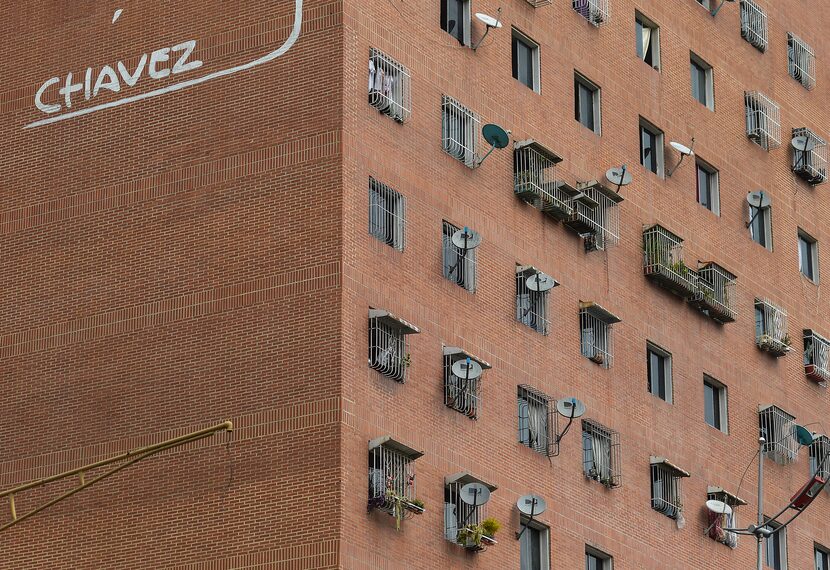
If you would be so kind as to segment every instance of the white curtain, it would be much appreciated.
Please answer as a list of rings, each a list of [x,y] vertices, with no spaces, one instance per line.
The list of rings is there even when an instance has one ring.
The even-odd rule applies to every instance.
[[[651,28],[644,25],[642,27],[642,56],[645,61],[647,56],[650,43],[650,39],[652,32]]]

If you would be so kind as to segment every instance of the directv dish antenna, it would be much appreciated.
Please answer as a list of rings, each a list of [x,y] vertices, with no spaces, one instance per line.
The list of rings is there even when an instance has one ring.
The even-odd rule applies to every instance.
[[[748,194],[746,199],[749,204],[756,209],[755,213],[746,225],[746,227],[750,227],[758,215],[764,210],[768,209],[771,205],[771,201],[768,195],[762,191],[755,191]]]
[[[674,172],[681,166],[685,157],[694,155],[693,149],[694,143],[694,138],[692,138],[692,146],[688,147],[679,142],[673,141],[670,142],[670,146],[680,153],[680,160],[676,166],[672,169],[667,172],[667,176],[671,177]]]
[[[528,290],[536,292],[545,292],[555,287],[560,284],[552,277],[542,272],[538,272],[528,277],[525,283]]]
[[[517,502],[517,507],[520,512],[521,513],[529,517],[527,523],[522,525],[522,530],[516,533],[516,538],[519,539],[535,516],[544,513],[547,507],[544,499],[538,495],[528,494],[520,497]]]
[[[460,490],[459,496],[462,501],[467,504],[476,507],[486,504],[490,498],[490,490],[486,485],[476,482],[465,484]]]
[[[509,142],[509,135],[510,131],[504,129],[498,125],[494,124],[486,124],[482,129],[482,133],[484,138],[491,146],[490,150],[478,161],[477,165],[481,165],[494,149],[502,149],[508,146]]]
[[[475,15],[478,20],[485,24],[486,27],[485,32],[478,42],[471,47],[475,51],[479,47],[491,29],[497,29],[502,27],[502,24],[500,20],[501,6],[497,11],[497,17],[495,18],[483,13],[476,13]]]
[[[717,500],[707,500],[706,503],[706,508],[711,512],[717,514],[721,514],[732,515],[732,509],[729,505],[724,502]]]
[[[720,10],[723,6],[725,2],[733,2],[736,0],[721,0],[721,2],[716,9],[714,9],[711,13],[712,17],[715,17]]]
[[[456,377],[469,380],[477,378],[481,376],[483,370],[480,364],[468,356],[466,359],[455,362],[451,368],[452,372]]]
[[[800,425],[795,425],[795,438],[798,443],[803,446],[807,446],[812,444],[816,436],[805,427]]]
[[[616,191],[618,194],[622,186],[626,186],[632,182],[632,175],[627,169],[627,165],[623,164],[622,166],[609,169],[605,175],[607,180],[618,187]]]
[[[479,246],[482,240],[481,235],[465,226],[462,230],[458,230],[453,234],[451,239],[454,246],[464,251],[473,249]]]
[[[561,415],[567,418],[572,419],[578,418],[584,415],[586,408],[584,404],[579,400],[575,398],[566,398],[558,401],[556,405],[557,412]]]
[[[807,135],[803,135],[797,136],[792,139],[791,144],[795,150],[803,153],[799,157],[798,163],[795,165],[794,170],[798,168],[807,161],[808,156],[807,153],[813,151],[816,147],[816,140],[809,134]]]

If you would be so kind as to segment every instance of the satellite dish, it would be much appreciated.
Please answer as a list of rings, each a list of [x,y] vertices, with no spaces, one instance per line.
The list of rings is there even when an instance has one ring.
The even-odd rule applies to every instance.
[[[803,446],[811,445],[814,440],[814,435],[806,427],[799,425],[795,425],[795,436],[798,443]]]
[[[771,206],[771,201],[769,197],[765,192],[761,191],[755,191],[748,194],[746,199],[748,203],[752,206],[756,208],[765,209]]]
[[[535,516],[544,513],[547,507],[544,499],[538,495],[529,494],[520,497],[517,502],[517,509],[523,514],[530,516]]]
[[[459,230],[454,233],[451,239],[454,246],[462,250],[469,250],[478,247],[481,243],[482,239],[480,234],[466,227],[462,230]]]
[[[545,273],[539,272],[528,277],[525,282],[528,289],[535,292],[544,292],[549,290],[558,285],[555,279]]]
[[[814,150],[816,146],[816,142],[813,137],[807,136],[797,136],[792,139],[791,144],[795,149],[799,151],[806,152]]]
[[[624,165],[607,170],[605,175],[607,180],[611,183],[617,186],[617,193],[619,193],[620,188],[629,184],[632,182],[632,175],[627,169],[627,165]]]
[[[681,143],[675,141],[670,141],[670,146],[676,150],[682,155],[686,156],[690,156],[694,154],[692,149],[686,146]]]
[[[707,500],[706,505],[707,509],[712,512],[717,514],[721,514],[732,515],[732,508],[724,502],[717,500]]]
[[[579,400],[575,398],[564,398],[566,399],[559,400],[556,405],[557,412],[561,415],[569,419],[578,418],[584,415],[586,408],[584,404]]]
[[[485,24],[489,28],[501,28],[502,24],[499,19],[497,19],[487,14],[483,13],[476,13],[475,15],[478,20]]]
[[[509,145],[509,135],[510,131],[504,129],[498,125],[494,124],[486,124],[482,129],[482,133],[484,138],[491,146],[490,150],[479,160],[477,164],[480,165],[490,154],[496,148],[502,149]]]
[[[463,502],[474,507],[483,505],[489,501],[490,497],[490,490],[483,484],[475,482],[466,484],[460,489],[459,496]]]
[[[460,360],[454,363],[451,368],[453,375],[459,378],[466,379],[474,379],[480,377],[482,373],[482,368],[480,364],[469,357],[463,360]]]

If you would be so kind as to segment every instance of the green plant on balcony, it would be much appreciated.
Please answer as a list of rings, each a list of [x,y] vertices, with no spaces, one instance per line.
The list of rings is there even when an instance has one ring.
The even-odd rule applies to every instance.
[[[471,524],[459,529],[456,538],[456,542],[462,546],[480,548],[483,540],[487,542],[487,538],[494,542],[495,535],[501,527],[501,523],[494,518],[488,518],[479,524]]]

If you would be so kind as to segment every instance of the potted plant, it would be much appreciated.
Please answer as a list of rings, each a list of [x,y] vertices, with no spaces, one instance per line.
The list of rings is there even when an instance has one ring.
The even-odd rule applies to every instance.
[[[495,535],[501,528],[501,523],[496,519],[491,517],[484,520],[481,525],[483,532],[481,542],[492,545],[496,544]]]
[[[418,515],[423,514],[425,510],[425,506],[423,501],[416,498],[406,502],[405,507],[408,511]]]
[[[482,550],[484,546],[497,544],[494,537],[497,531],[501,528],[501,524],[494,518],[489,518],[479,524],[471,524],[459,529],[456,538],[457,543],[471,550]]]

